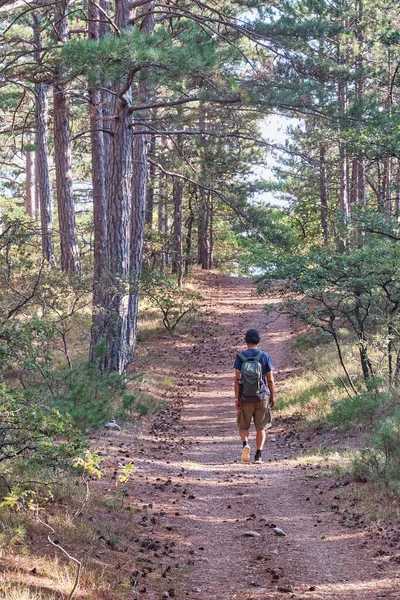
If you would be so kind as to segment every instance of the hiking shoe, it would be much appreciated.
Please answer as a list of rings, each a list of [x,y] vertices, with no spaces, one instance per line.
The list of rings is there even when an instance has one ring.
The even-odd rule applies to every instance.
[[[262,464],[263,462],[263,460],[261,456],[257,455],[256,454],[254,461],[255,464]]]
[[[247,444],[243,447],[241,457],[240,459],[242,463],[250,463],[250,446]]]

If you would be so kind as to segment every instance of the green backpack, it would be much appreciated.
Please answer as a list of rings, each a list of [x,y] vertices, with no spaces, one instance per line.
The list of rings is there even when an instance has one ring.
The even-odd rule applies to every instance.
[[[246,357],[243,352],[238,354],[239,358],[243,361],[241,368],[241,380],[243,397],[259,397],[264,388],[262,376],[262,366],[260,361],[264,351],[259,351],[255,357]]]

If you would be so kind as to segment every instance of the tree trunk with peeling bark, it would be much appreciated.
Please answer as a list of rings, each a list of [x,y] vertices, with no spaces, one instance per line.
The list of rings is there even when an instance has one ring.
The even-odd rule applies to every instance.
[[[174,178],[173,185],[174,214],[173,227],[173,241],[172,264],[172,273],[176,274],[178,279],[178,284],[180,288],[182,287],[183,273],[183,243],[182,226],[183,220],[182,216],[183,210],[183,184],[181,178]]]
[[[192,239],[193,233],[193,226],[195,219],[193,208],[192,192],[189,188],[188,199],[188,209],[189,215],[186,224],[186,232],[185,241],[186,239],[185,248],[185,264],[184,273],[186,277],[189,273],[192,257],[191,258],[193,241]]]
[[[107,189],[108,173],[106,156],[104,127],[102,95],[100,88],[101,81],[97,81],[97,89],[89,90],[90,100],[89,113],[91,136],[93,216],[94,253],[93,294],[93,321],[91,331],[90,360],[95,361],[101,371],[104,366],[104,357],[95,357],[95,348],[106,336],[106,298],[108,254],[107,239]],[[89,14],[88,33],[89,39],[99,40],[102,34],[99,8],[97,2],[89,0],[88,5]]]
[[[320,218],[323,235],[324,243],[329,244],[329,237],[328,214],[329,207],[327,178],[326,157],[326,147],[324,142],[321,142],[319,149],[319,172],[320,194]]]
[[[161,235],[163,240],[162,244],[161,255],[161,260],[160,269],[162,272],[165,270],[167,263],[167,251],[166,247],[165,240],[167,229],[167,202],[168,186],[167,179],[165,174],[161,172],[159,182],[159,189],[158,212],[158,230]]]
[[[36,140],[36,165],[37,189],[40,211],[41,231],[42,253],[44,258],[49,264],[54,265],[55,260],[53,234],[52,209],[48,154],[48,101],[47,96],[48,88],[47,84],[41,83],[36,83],[34,87],[35,95],[35,118]],[[34,38],[35,50],[34,52],[37,63],[41,63],[41,53],[42,51],[39,16],[34,12],[33,19]]]
[[[149,165],[149,173],[147,189],[146,202],[146,223],[151,229],[153,225],[154,200],[155,182],[155,166],[152,162]],[[149,151],[149,156],[154,156],[155,152],[156,144],[156,140],[155,136],[151,136],[150,140]]]
[[[150,141],[150,135],[141,133],[134,135],[133,150],[132,193],[132,199],[130,253],[130,278],[132,287],[129,299],[128,339],[129,349],[128,360],[133,360],[136,342],[139,293],[139,285],[142,269],[142,262],[146,216],[146,200],[148,180],[148,157]],[[142,8],[141,17],[141,30],[144,34],[151,35],[154,30],[154,4],[150,2]],[[150,100],[151,94],[151,88],[145,71],[139,83],[138,100],[144,104]],[[141,119],[145,121],[149,118],[149,111],[143,111]],[[142,129],[144,124],[138,124],[136,129]]]
[[[207,270],[209,269],[210,245],[209,235],[210,229],[210,195],[209,191],[200,188],[199,193],[198,229],[198,261],[202,269]]]
[[[26,174],[25,195],[25,203],[26,211],[29,216],[31,220],[35,221],[37,217],[37,208],[36,179],[35,175],[36,167],[36,162],[35,151],[30,149],[25,149],[25,169]]]
[[[132,120],[129,109],[129,105],[131,101],[130,78],[115,85],[112,109],[113,113],[113,123],[111,144],[108,201],[108,227],[107,240],[108,250],[106,314],[106,338],[108,349],[108,354],[104,362],[106,370],[122,373],[126,367],[129,350],[128,344],[129,286],[130,268],[129,264],[130,250],[131,185],[132,143]],[[120,30],[129,26],[131,17],[130,0],[115,0],[115,23]]]
[[[400,161],[398,158],[397,160],[397,164],[396,183],[395,204],[395,215],[397,219],[399,218],[400,214]]]
[[[60,261],[61,269],[68,274],[79,276],[80,272],[79,251],[72,186],[72,163],[70,133],[70,97],[67,85],[64,80],[64,69],[60,63],[55,69],[55,75],[53,87],[54,119],[54,153],[56,177],[56,186],[59,228],[61,256]],[[54,28],[57,42],[67,43],[68,39],[68,0],[63,0],[54,5]]]
[[[183,277],[183,234],[182,230],[183,224],[183,181],[178,177],[173,177],[173,204],[174,208],[173,217],[172,254],[172,273],[177,275],[179,287],[182,287]],[[181,166],[182,162],[181,158],[183,151],[183,144],[182,135],[177,136],[176,144],[177,164]]]

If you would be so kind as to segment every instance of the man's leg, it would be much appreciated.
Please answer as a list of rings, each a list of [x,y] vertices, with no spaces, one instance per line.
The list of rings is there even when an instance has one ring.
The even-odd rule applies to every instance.
[[[254,463],[263,463],[261,456],[264,445],[266,438],[266,429],[270,427],[272,422],[271,410],[270,410],[268,398],[264,398],[258,405],[254,415],[254,419],[256,430],[256,453],[254,459]]]
[[[264,429],[261,431],[256,431],[256,449],[261,452],[263,448],[265,441],[266,437],[266,433]]]
[[[242,404],[241,408],[237,416],[237,422],[239,430],[239,434],[243,444],[241,456],[240,460],[244,463],[250,463],[250,448],[248,442],[248,437],[250,424],[252,416],[251,409],[250,405]]]
[[[249,430],[241,430],[240,428],[239,433],[240,437],[242,442],[246,442],[247,444],[248,440]]]

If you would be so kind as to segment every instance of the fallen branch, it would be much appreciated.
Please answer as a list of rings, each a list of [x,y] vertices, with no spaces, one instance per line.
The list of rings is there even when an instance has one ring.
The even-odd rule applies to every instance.
[[[68,553],[60,544],[57,540],[52,540],[49,533],[47,537],[48,541],[54,546],[62,551],[62,552],[70,561],[74,562],[77,566],[77,570],[74,585],[67,599],[67,600],[71,600],[74,596],[79,584],[82,567],[82,562]],[[55,535],[55,530],[48,524],[43,521],[40,517],[38,508],[37,506],[36,513],[36,517],[39,522],[50,530]]]

